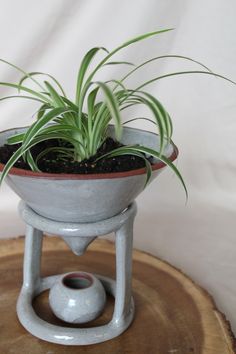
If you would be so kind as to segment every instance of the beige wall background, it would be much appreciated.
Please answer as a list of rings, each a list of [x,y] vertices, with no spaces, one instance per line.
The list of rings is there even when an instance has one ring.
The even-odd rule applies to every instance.
[[[214,295],[217,305],[227,315],[236,331],[236,285],[235,281],[236,269],[236,237],[235,233],[236,217],[236,161],[236,103],[235,99],[236,87],[216,78],[196,75],[186,77],[170,78],[150,86],[150,92],[155,93],[170,112],[175,126],[174,139],[180,150],[178,165],[188,186],[189,200],[185,206],[184,193],[176,178],[167,170],[138,198],[139,213],[135,225],[135,247],[139,248],[165,259],[180,268]],[[121,0],[117,1],[99,0],[0,0],[0,57],[13,62],[29,71],[44,71],[50,73],[63,83],[69,94],[73,95],[77,69],[82,55],[93,46],[102,45],[111,49],[129,38],[147,31],[174,26],[174,31],[133,46],[121,52],[117,59],[132,60],[136,63],[142,62],[145,58],[165,54],[178,54],[190,56],[206,64],[213,70],[236,80],[236,26],[235,22],[236,4],[235,0]],[[13,237],[24,234],[24,226],[17,214],[18,199],[5,184],[0,190],[0,237]],[[32,121],[32,112],[35,108],[19,101],[0,102],[0,130],[28,124]],[[131,86],[153,75],[184,69],[198,69],[196,65],[168,59],[153,63],[149,68],[139,72],[139,76],[129,82]],[[0,81],[16,81],[20,74],[0,63]],[[102,79],[121,74],[126,68],[113,67],[103,73]],[[135,126],[148,129],[153,127],[143,122]],[[0,87],[0,96],[12,92]],[[145,112],[137,111],[132,114],[140,116]]]

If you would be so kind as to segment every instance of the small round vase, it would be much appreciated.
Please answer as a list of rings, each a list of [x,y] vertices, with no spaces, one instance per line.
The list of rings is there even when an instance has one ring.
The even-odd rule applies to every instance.
[[[49,302],[52,310],[55,315],[62,320],[69,323],[85,323],[93,320],[99,316],[105,307],[106,295],[103,285],[95,276],[89,273],[81,272],[74,272],[72,273],[68,273],[59,278],[52,287],[49,294]]]

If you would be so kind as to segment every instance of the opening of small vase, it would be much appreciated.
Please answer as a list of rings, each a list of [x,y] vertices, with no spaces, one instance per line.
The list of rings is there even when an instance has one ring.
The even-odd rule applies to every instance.
[[[92,278],[86,274],[80,273],[72,273],[74,274],[69,274],[64,277],[63,279],[63,283],[66,287],[79,290],[85,289],[91,286],[93,282]]]

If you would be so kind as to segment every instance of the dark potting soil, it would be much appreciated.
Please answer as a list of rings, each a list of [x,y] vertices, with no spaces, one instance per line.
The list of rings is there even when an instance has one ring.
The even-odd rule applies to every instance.
[[[59,157],[57,152],[50,152],[39,160],[38,165],[40,171],[48,173],[90,174],[101,173],[123,172],[140,168],[145,167],[145,161],[139,157],[131,155],[126,155],[102,159],[96,162],[97,158],[119,147],[123,146],[122,144],[108,137],[99,149],[96,155],[87,160],[81,162],[77,162],[69,159],[63,160]],[[8,145],[6,144],[0,148],[0,163],[6,164],[9,159],[20,146],[19,144],[13,145]],[[36,158],[40,152],[50,147],[56,147],[61,146],[61,142],[57,140],[49,140],[38,144],[31,149],[32,156]],[[15,163],[15,167],[27,170],[31,170],[30,166],[21,158]]]

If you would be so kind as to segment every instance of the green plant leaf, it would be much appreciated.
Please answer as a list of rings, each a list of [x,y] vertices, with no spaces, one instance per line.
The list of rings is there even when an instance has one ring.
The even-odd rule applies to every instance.
[[[0,82],[0,86],[3,86],[15,88],[19,90],[19,89],[23,91],[27,92],[41,99],[43,102],[48,103],[50,104],[51,102],[46,96],[38,92],[21,85],[15,84],[4,82]]]
[[[55,133],[60,131],[65,132],[69,131],[79,133],[77,134],[82,134],[81,130],[78,127],[70,125],[62,124],[53,124],[51,125],[46,127],[41,130],[40,129],[40,134],[46,134],[44,135],[51,133]]]
[[[121,118],[119,108],[119,106],[115,96],[112,92],[110,88],[105,83],[101,82],[96,82],[96,83],[102,90],[104,94],[106,103],[107,106],[112,118],[114,119],[115,127],[116,138],[119,140],[121,136],[122,130]]]
[[[95,74],[99,69],[102,66],[115,54],[126,47],[127,47],[130,45],[143,40],[151,37],[160,34],[173,30],[173,28],[169,28],[167,29],[166,29],[155,31],[140,35],[129,40],[125,42],[116,48],[107,55],[96,67],[92,72],[89,77],[87,81],[88,82],[90,82],[94,76]]]
[[[92,81],[94,76],[101,67],[114,55],[121,50],[130,45],[143,40],[151,37],[157,35],[173,30],[173,28],[167,28],[169,29],[165,29],[151,32],[141,35],[140,35],[129,40],[117,47],[106,56],[99,63],[91,73],[88,77],[84,85],[83,90],[80,90],[80,106],[83,101],[91,82]],[[78,95],[75,96],[78,97]]]
[[[203,71],[181,71],[179,72],[175,72],[159,76],[149,80],[138,87],[134,90],[132,91],[135,92],[140,90],[144,87],[154,82],[168,77],[181,75],[190,74],[204,74],[217,77],[225,80],[235,85],[236,85],[236,82],[232,81],[234,80],[229,79],[226,77],[219,74],[213,72]]]
[[[24,74],[24,76],[30,79],[39,87],[43,90],[44,90],[43,86],[36,80],[33,78],[31,74],[26,72],[21,68],[15,65],[10,62],[3,59],[0,59],[0,62],[2,62],[14,68],[20,72]],[[19,86],[21,86],[20,84]]]
[[[125,153],[126,154],[130,153],[131,154],[137,152],[142,153],[146,155],[152,156],[158,159],[164,163],[166,165],[173,171],[180,181],[185,191],[186,197],[187,200],[188,198],[188,193],[187,188],[183,179],[183,178],[180,173],[176,166],[173,164],[171,160],[163,155],[160,155],[160,153],[152,149],[143,146],[137,145],[129,145],[131,146],[126,146],[119,148],[118,148],[110,153],[105,154],[98,159],[114,156],[113,153],[119,154],[120,153],[121,155]]]
[[[129,124],[130,123],[134,121],[140,120],[144,120],[149,122],[155,125],[156,127],[157,125],[158,124],[154,121],[148,118],[144,117],[137,117],[130,119],[124,122],[123,121],[123,125]]]
[[[163,124],[164,132],[168,140],[168,142],[170,142],[172,131],[171,127],[172,127],[171,119],[169,115],[159,100],[158,100],[152,95],[147,92],[143,91],[140,92],[149,99],[154,105],[158,114],[155,117],[157,123],[158,125],[158,117],[160,117],[163,122]]]
[[[19,85],[22,85],[25,80],[29,78],[32,79],[32,76],[40,75],[49,77],[50,79],[54,81],[59,88],[62,94],[66,97],[66,94],[63,88],[58,81],[59,80],[57,80],[51,75],[46,73],[40,72],[31,72],[23,76],[19,82]],[[44,90],[44,88],[42,87],[40,88]]]
[[[164,147],[165,135],[169,141],[170,139],[169,135],[168,137],[167,125],[166,121],[167,117],[164,112],[164,110],[158,100],[157,100],[151,95],[145,92],[139,92],[143,94],[148,98],[146,98],[141,96],[136,94],[137,95],[132,94],[132,99],[133,97],[137,100],[142,103],[150,109],[158,126],[160,139],[160,149],[161,153]]]
[[[0,101],[3,101],[7,99],[17,98],[21,98],[28,99],[34,101],[40,102],[43,103],[44,101],[40,99],[34,97],[21,95],[10,95],[12,96],[7,96],[0,98]]]
[[[108,53],[107,49],[103,47],[96,47],[89,50],[84,57],[81,63],[78,74],[76,89],[76,104],[78,105],[82,103],[81,100],[81,91],[83,83],[84,78],[90,64],[94,57],[97,53],[98,51],[102,50]]]
[[[95,110],[96,107],[95,106],[96,98],[99,90],[99,86],[92,90],[88,96],[87,102],[88,116],[88,129],[89,139],[92,133],[92,129],[93,121]]]
[[[122,82],[124,81],[135,72],[141,68],[141,67],[145,66],[150,63],[157,60],[169,58],[181,59],[189,61],[201,66],[205,69],[210,72],[212,72],[211,69],[210,69],[202,63],[189,57],[180,55],[164,55],[160,56],[154,57],[144,62],[137,66],[124,76],[120,81]]]
[[[36,163],[44,156],[51,152],[57,152],[63,154],[67,154],[70,159],[71,157],[72,159],[74,150],[73,148],[57,147],[51,147],[49,148],[48,148],[39,153],[37,157],[36,158]]]
[[[19,148],[11,157],[5,165],[5,166],[2,172],[1,171],[0,184],[0,186],[7,175],[10,170],[18,160],[23,154],[24,153],[22,148]]]
[[[128,91],[124,85],[123,83],[118,80],[112,79],[114,80],[111,80],[105,81],[106,84],[111,83],[115,83],[116,85],[121,87],[123,89],[120,91],[115,93],[116,97],[119,98],[120,94],[126,92],[124,93],[128,94]],[[111,90],[114,91],[114,90],[115,89]]]
[[[41,172],[38,167],[36,163],[33,158],[31,153],[30,150],[28,150],[25,155],[26,160],[30,167],[32,171],[37,172]]]
[[[124,61],[111,61],[106,63],[102,66],[113,65],[124,65],[122,64],[126,65],[135,66],[135,64],[130,62]]]
[[[64,101],[61,97],[49,82],[45,81],[45,85],[47,88],[49,93],[52,100],[52,104],[55,108],[60,107],[64,107],[66,106]]]
[[[38,121],[43,115],[44,117],[45,112],[49,109],[52,108],[47,104],[43,104],[40,108],[37,113],[37,116],[36,117]]]
[[[35,136],[40,133],[40,130],[44,128],[43,127],[55,118],[64,113],[72,111],[70,109],[66,108],[62,107],[64,108],[58,107],[60,108],[55,108],[53,109],[49,112],[44,115],[41,119],[36,121],[27,131],[25,134],[25,136],[22,144],[23,148],[27,148],[26,147]]]
[[[126,147],[119,148],[115,149],[111,152],[100,157],[96,160],[96,162],[102,159],[107,158],[115,157],[119,156],[128,155],[136,156],[144,160],[145,161],[146,169],[146,180],[144,185],[144,189],[145,188],[150,180],[152,172],[152,168],[150,163],[147,159],[144,154],[139,152],[134,149],[127,149],[126,151]]]
[[[66,104],[67,105],[73,110],[76,112],[78,112],[78,106],[72,102],[72,101],[65,97],[61,96],[62,99]]]
[[[12,145],[22,143],[23,139],[24,139],[25,133],[19,133],[21,134],[17,134],[8,138],[7,140],[7,144]]]

